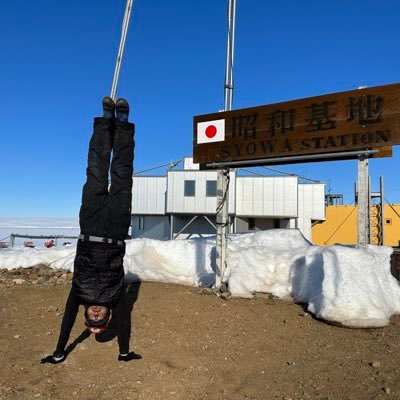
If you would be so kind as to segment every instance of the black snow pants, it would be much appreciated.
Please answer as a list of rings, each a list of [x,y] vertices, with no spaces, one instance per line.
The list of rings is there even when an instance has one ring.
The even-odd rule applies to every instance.
[[[90,141],[87,172],[87,180],[83,188],[82,201],[80,212],[80,224],[81,234],[120,240],[126,240],[131,220],[132,178],[133,171],[134,129],[135,124],[102,118],[95,118],[93,135]],[[110,170],[111,183],[109,187],[109,168]],[[111,169],[110,168],[110,160],[111,150],[112,154]]]

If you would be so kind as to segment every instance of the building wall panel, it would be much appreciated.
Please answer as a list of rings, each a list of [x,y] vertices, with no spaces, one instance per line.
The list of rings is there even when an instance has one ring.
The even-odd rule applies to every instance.
[[[325,184],[300,184],[299,187],[299,214],[303,214],[312,219],[317,220],[325,220]]]
[[[297,177],[237,177],[236,182],[236,214],[244,216],[296,217],[298,213],[297,206]]]
[[[217,206],[217,196],[206,196],[206,184],[207,180],[213,181],[217,181],[217,171],[206,171],[185,170],[181,171],[169,171],[167,179],[167,213],[180,214],[215,214]],[[233,213],[235,204],[234,201],[235,174],[231,172],[231,177],[229,191],[229,207],[230,213]],[[186,179],[195,181],[195,197],[185,196],[184,187]]]
[[[165,208],[166,184],[166,177],[150,176],[145,176],[143,177],[133,177],[132,194],[132,214],[147,215],[164,215],[166,210]]]
[[[340,205],[338,206],[328,206],[326,209],[326,220],[320,224],[316,224],[312,229],[312,237],[314,243],[321,246],[325,245],[342,244],[357,244],[357,215],[358,213],[357,206],[351,205]],[[391,205],[385,204],[383,209],[384,223],[384,245],[389,246],[400,246],[400,205]]]

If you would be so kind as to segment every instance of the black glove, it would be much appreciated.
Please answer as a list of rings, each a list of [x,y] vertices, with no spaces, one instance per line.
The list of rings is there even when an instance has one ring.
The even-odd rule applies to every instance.
[[[140,355],[133,352],[129,352],[128,354],[124,355],[119,355],[118,357],[118,361],[122,361],[127,362],[133,360],[137,360],[143,358]]]
[[[65,353],[56,354],[52,353],[54,354],[41,359],[41,364],[49,363],[52,364],[58,364],[64,361],[65,361],[66,357]]]

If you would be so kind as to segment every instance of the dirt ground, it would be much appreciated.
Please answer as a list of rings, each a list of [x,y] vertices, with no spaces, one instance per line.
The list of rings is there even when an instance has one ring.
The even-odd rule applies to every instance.
[[[105,337],[86,336],[79,316],[71,336],[72,350],[64,363],[58,365],[40,364],[39,360],[54,349],[70,283],[51,286],[0,283],[1,314],[0,357],[0,400],[27,399],[76,399],[80,400],[139,399],[197,399],[297,399],[400,399],[399,345],[400,317],[394,317],[388,327],[377,329],[348,329],[330,325],[315,319],[299,305],[259,295],[252,300],[238,299],[224,300],[199,288],[153,283],[132,284],[128,291],[133,306],[131,315],[132,325],[131,349],[140,354],[143,358],[126,363],[116,361],[118,352],[115,334],[112,328]]]

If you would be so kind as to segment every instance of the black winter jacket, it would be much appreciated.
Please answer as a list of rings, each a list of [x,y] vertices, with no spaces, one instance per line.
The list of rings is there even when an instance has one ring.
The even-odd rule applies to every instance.
[[[103,243],[78,241],[76,256],[74,263],[74,272],[72,284],[72,291],[82,304],[87,305],[101,305],[110,307],[114,307],[118,302],[123,289],[124,279],[123,259],[125,252],[125,243],[122,245]]]

